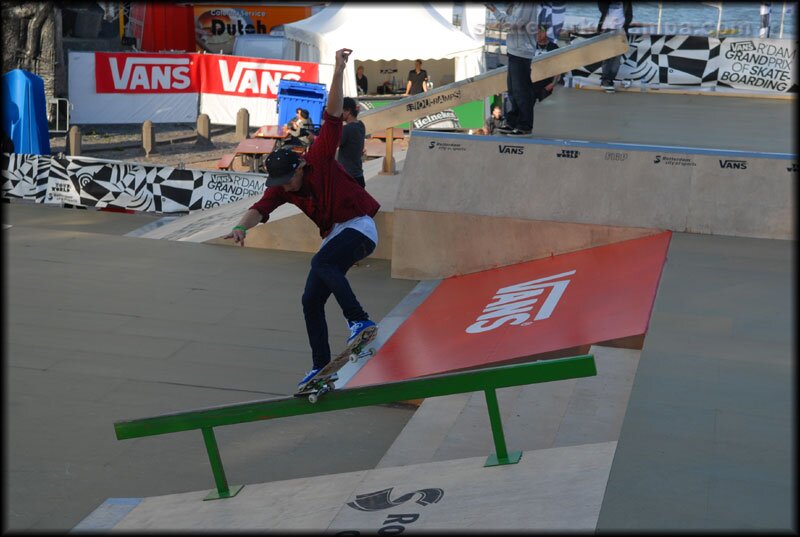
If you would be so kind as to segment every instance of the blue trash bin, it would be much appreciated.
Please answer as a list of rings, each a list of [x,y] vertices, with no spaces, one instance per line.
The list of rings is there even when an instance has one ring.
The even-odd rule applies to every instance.
[[[322,115],[327,99],[327,90],[325,84],[295,81],[283,79],[279,82],[277,99],[279,125],[284,125],[296,115],[297,108],[302,108],[309,111],[309,118],[315,127],[322,123]]]

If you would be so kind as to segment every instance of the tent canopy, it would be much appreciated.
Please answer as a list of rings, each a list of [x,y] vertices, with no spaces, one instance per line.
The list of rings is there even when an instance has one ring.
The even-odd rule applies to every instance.
[[[376,60],[455,59],[455,80],[461,80],[484,72],[483,55],[483,42],[469,37],[454,27],[428,3],[406,4],[354,4],[340,3],[330,5],[311,17],[284,26],[285,37],[283,53],[283,59],[329,64],[333,64],[335,51],[342,48],[353,49],[344,74],[344,95],[356,96],[354,62]]]

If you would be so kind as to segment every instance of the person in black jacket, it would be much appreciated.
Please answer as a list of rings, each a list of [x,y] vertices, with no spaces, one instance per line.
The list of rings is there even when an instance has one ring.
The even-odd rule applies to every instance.
[[[361,187],[365,189],[365,181],[362,164],[362,155],[364,150],[366,130],[363,122],[357,119],[359,108],[358,103],[352,97],[344,97],[343,102],[343,118],[345,123],[343,127],[337,157],[338,162],[343,165],[348,174],[352,176]]]
[[[631,24],[633,16],[632,1],[622,1],[610,2],[598,1],[598,7],[600,11],[600,17],[597,29],[598,32],[613,31],[623,28],[626,34]],[[614,93],[614,82],[620,66],[622,56],[617,56],[603,61],[601,69],[601,86],[607,93]]]

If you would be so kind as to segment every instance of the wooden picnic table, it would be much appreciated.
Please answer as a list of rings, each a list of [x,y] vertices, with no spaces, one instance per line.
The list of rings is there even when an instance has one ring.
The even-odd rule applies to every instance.
[[[254,135],[254,138],[281,139],[287,137],[282,126],[276,125],[266,125],[259,128]]]
[[[263,156],[272,152],[276,143],[276,139],[272,138],[249,138],[241,141],[236,148],[235,155],[246,155],[250,157],[250,166],[252,172],[257,172],[258,168]]]

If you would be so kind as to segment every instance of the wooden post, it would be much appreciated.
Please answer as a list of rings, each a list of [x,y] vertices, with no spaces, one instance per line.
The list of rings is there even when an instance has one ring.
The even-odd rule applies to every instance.
[[[153,127],[153,124],[151,120],[144,120],[142,127],[142,146],[146,156],[149,156],[151,153],[156,151],[155,135]]]
[[[396,173],[395,162],[393,156],[393,141],[394,137],[393,134],[394,128],[390,127],[386,129],[386,151],[380,175],[395,175]]]
[[[200,114],[197,119],[197,126],[196,130],[197,132],[196,145],[212,146],[210,126],[210,120],[208,114]]]
[[[67,141],[67,151],[70,156],[81,156],[81,149],[82,137],[80,129],[78,125],[74,125],[68,130]]]
[[[241,108],[237,114],[236,128],[236,132],[235,136],[237,141],[240,141],[249,138],[249,111],[245,108]]]

